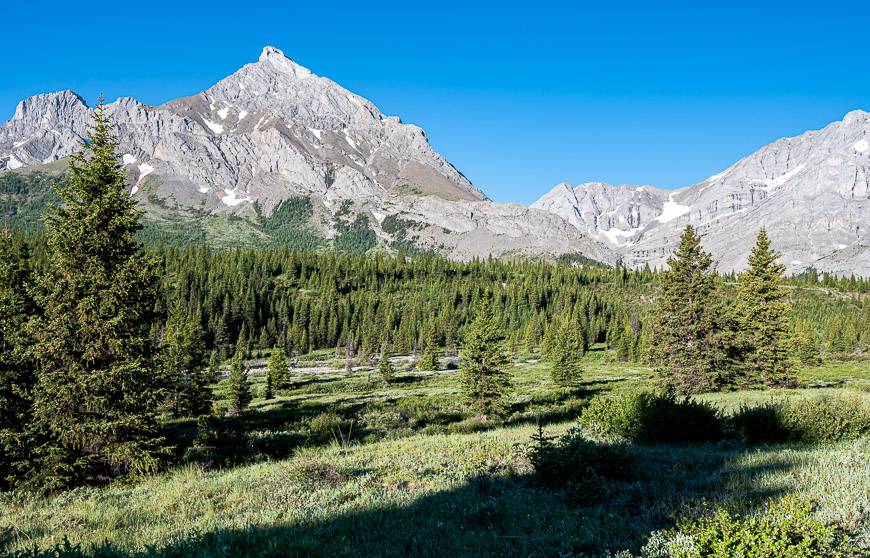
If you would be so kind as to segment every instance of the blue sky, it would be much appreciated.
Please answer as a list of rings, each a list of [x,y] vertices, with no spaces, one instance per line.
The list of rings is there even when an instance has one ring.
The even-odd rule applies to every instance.
[[[9,118],[21,97],[71,87],[91,102],[102,89],[108,99],[130,95],[152,105],[202,90],[258,56],[263,45],[275,45],[298,62],[371,100],[383,110],[425,128],[435,148],[495,200],[530,203],[561,180],[576,183],[594,180],[676,187],[698,182],[776,138],[824,126],[854,108],[870,109],[870,2],[531,2],[384,2],[298,1],[93,3],[83,10],[78,2],[6,0],[0,50],[5,54],[0,81],[0,118]]]

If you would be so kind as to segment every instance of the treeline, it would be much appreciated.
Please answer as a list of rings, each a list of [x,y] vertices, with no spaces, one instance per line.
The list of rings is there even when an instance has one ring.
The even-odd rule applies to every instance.
[[[455,353],[461,332],[473,318],[474,307],[481,298],[488,295],[496,320],[506,333],[508,347],[514,352],[531,352],[543,345],[554,323],[571,322],[580,330],[587,346],[605,342],[621,360],[643,360],[649,351],[649,317],[663,272],[556,265],[543,262],[483,260],[464,263],[426,255],[414,259],[380,254],[373,256],[269,250],[215,250],[202,246],[184,248],[166,246],[149,248],[156,261],[162,295],[151,328],[152,337],[159,337],[172,306],[181,300],[185,312],[199,318],[208,350],[215,349],[221,361],[233,354],[238,337],[244,332],[249,352],[283,346],[289,355],[327,348],[346,351],[348,344],[357,355],[378,355],[383,348],[395,353],[422,352],[430,329],[434,329],[437,343]],[[870,341],[870,305],[864,295],[785,286],[784,291],[792,303],[788,314],[814,355],[844,355],[866,350]],[[726,281],[711,272],[711,281],[719,285],[729,302],[736,298],[736,278]]]

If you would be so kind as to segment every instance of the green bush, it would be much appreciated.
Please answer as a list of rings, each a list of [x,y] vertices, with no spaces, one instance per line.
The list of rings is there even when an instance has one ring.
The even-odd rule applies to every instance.
[[[832,396],[815,399],[804,399],[773,402],[758,406],[741,408],[731,419],[736,431],[744,442],[755,443],[795,441],[810,443],[827,442],[854,439],[870,432],[870,409],[859,397]]]
[[[749,406],[744,406],[730,419],[735,431],[744,443],[772,443],[786,441],[788,437],[788,432],[782,421],[781,408],[781,403],[768,403],[763,405]]]
[[[413,419],[415,423],[421,425],[440,424],[444,425],[459,421],[466,417],[467,411],[457,398],[450,396],[410,396],[401,399],[396,405],[404,414]]]
[[[256,456],[267,457],[273,459],[279,459],[289,457],[293,452],[295,448],[303,444],[305,440],[298,432],[290,431],[257,430],[248,433],[249,443],[252,451]]]
[[[628,446],[622,443],[610,444],[595,442],[584,437],[579,428],[574,428],[556,440],[543,434],[543,430],[539,425],[539,431],[533,438],[533,442],[529,449],[529,456],[533,469],[533,478],[536,484],[553,489],[562,490],[578,503],[589,504],[596,502],[605,493],[608,482],[625,480],[629,478],[633,469],[635,457]]]
[[[580,423],[584,425],[596,426],[611,434],[619,436],[629,441],[648,444],[661,443],[693,443],[718,441],[723,437],[724,421],[716,408],[710,404],[689,398],[678,398],[671,394],[663,394],[646,391],[641,391],[617,396],[595,396],[580,416]]]
[[[700,518],[679,521],[677,529],[656,533],[640,553],[643,558],[764,558],[777,557],[800,558],[850,558],[862,555],[857,547],[850,543],[846,534],[835,526],[824,524],[813,516],[811,503],[792,497],[787,497],[773,502],[759,515],[735,515],[722,508]]]
[[[333,441],[339,438],[344,434],[351,432],[352,428],[352,424],[336,413],[332,412],[327,412],[316,415],[308,421],[308,438],[311,443],[321,443]]]

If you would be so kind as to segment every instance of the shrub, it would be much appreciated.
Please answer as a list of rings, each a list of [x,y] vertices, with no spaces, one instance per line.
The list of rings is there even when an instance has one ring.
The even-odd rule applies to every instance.
[[[769,403],[753,407],[742,407],[732,418],[735,429],[744,442],[753,443],[796,441],[809,443],[828,442],[855,439],[870,431],[870,409],[859,396],[832,396],[815,399],[803,399]]]
[[[681,520],[675,530],[660,532],[653,536],[642,551],[641,556],[647,558],[729,558],[737,556],[744,558],[788,557],[793,558],[848,558],[860,556],[860,550],[850,543],[846,534],[835,526],[824,524],[813,516],[811,503],[792,497],[787,497],[773,502],[759,515],[735,515],[721,508],[697,519]]]
[[[731,421],[738,436],[746,443],[769,443],[786,441],[788,437],[788,432],[782,421],[781,408],[781,403],[768,403],[763,405],[751,406],[741,406],[740,410],[732,417]]]
[[[294,431],[281,431],[260,430],[248,432],[249,442],[252,452],[256,455],[276,459],[285,458],[291,455],[296,447],[300,445],[304,442],[304,438]]]
[[[549,488],[562,490],[574,500],[586,504],[595,503],[605,491],[608,482],[628,479],[631,473],[635,457],[626,444],[611,444],[599,443],[585,439],[579,428],[574,428],[557,440],[544,434],[541,426],[533,438],[533,442],[529,450],[529,458],[533,468],[533,478],[536,484]]]
[[[197,436],[192,446],[186,450],[182,460],[188,463],[195,463],[205,469],[240,463],[246,460],[250,455],[251,446],[248,436],[241,421],[236,417],[225,418],[214,415],[203,415],[197,421]]]
[[[314,443],[320,443],[332,441],[345,431],[349,431],[352,427],[351,423],[336,413],[332,412],[325,412],[312,417],[308,422],[308,428],[309,440]]]
[[[679,399],[671,394],[662,394],[646,391],[641,391],[617,396],[595,396],[580,417],[580,424],[599,427],[609,434],[617,435],[629,441],[648,444],[659,443],[692,443],[716,441],[722,439],[724,422],[717,409],[710,404],[686,397]]]

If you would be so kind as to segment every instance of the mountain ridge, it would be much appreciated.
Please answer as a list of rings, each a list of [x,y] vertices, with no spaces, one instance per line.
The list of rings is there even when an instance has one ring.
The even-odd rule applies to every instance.
[[[630,266],[646,265],[661,266],[676,246],[682,229],[690,223],[699,230],[722,271],[741,270],[744,266],[756,232],[764,225],[783,257],[782,261],[790,273],[798,273],[811,267],[841,275],[870,275],[870,235],[867,224],[870,220],[870,114],[862,110],[851,110],[843,118],[817,130],[811,130],[795,136],[781,138],[740,159],[721,172],[688,187],[669,190],[633,185],[615,186],[604,183],[589,183],[573,186],[560,183],[530,206],[561,215],[589,235],[604,240]]]
[[[200,93],[151,107],[127,96],[106,105],[118,131],[121,162],[128,171],[131,195],[141,202],[151,220],[169,226],[179,220],[228,215],[257,221],[261,215],[270,216],[282,205],[302,196],[313,203],[302,233],[316,233],[329,243],[352,230],[390,249],[401,246],[417,250],[434,250],[459,259],[489,256],[553,256],[576,251],[612,264],[612,251],[548,213],[519,206],[495,204],[431,147],[423,129],[382,113],[373,103],[293,62],[275,47],[265,47],[256,62],[247,64]],[[49,164],[77,150],[85,136],[90,110],[81,98],[70,90],[26,99],[19,105],[26,118],[11,120],[0,127],[0,167],[12,170]],[[399,222],[408,224],[400,230],[394,226]],[[361,247],[373,247],[368,240]]]
[[[314,245],[330,244],[350,230],[368,239],[359,248],[429,250],[460,259],[491,256],[555,256],[576,253],[607,263],[662,267],[687,223],[697,227],[721,271],[741,270],[757,229],[765,225],[791,273],[812,267],[841,275],[870,275],[867,223],[870,216],[870,114],[858,109],[823,128],[776,140],[699,183],[670,191],[646,185],[613,185],[602,182],[557,185],[530,206],[494,203],[431,146],[423,129],[381,112],[374,103],[305,68],[274,47],[266,46],[257,58],[199,93],[152,106],[124,96],[106,105],[117,127],[121,163],[127,170],[131,191],[155,227],[186,228],[194,221],[228,220],[254,238],[270,235],[260,223],[286,204],[308,199],[306,218],[294,217],[295,234],[320,237]],[[81,147],[92,108],[75,91],[63,90],[22,99],[11,119],[0,126],[0,169],[14,173],[54,164]],[[220,237],[230,244],[234,233],[226,232]]]

